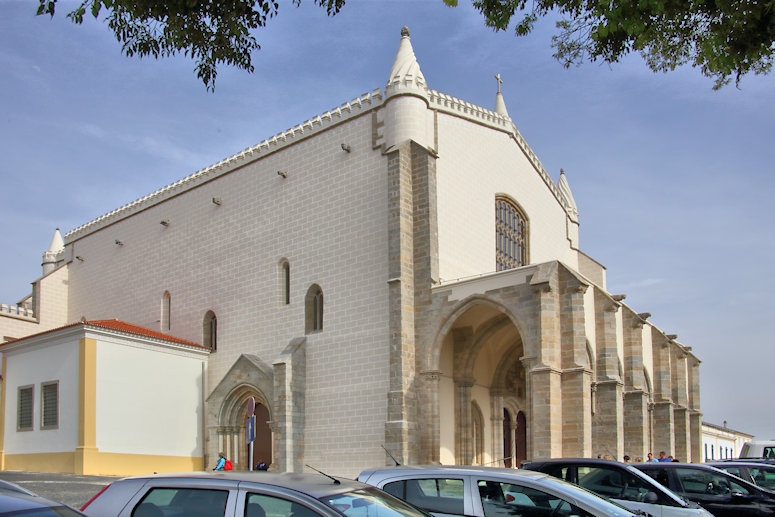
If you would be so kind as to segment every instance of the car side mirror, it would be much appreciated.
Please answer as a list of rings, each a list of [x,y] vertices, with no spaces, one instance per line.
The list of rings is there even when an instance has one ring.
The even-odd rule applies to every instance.
[[[644,498],[644,502],[651,504],[656,504],[658,500],[658,496],[655,492],[651,491],[647,492]]]
[[[731,501],[734,502],[742,502],[746,500],[748,500],[747,499],[746,495],[741,492],[737,490],[733,490],[730,495]]]

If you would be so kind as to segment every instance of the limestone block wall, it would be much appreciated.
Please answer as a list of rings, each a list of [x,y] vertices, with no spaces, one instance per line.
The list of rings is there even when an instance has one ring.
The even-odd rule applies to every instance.
[[[515,141],[513,136],[447,113],[439,113],[438,118],[438,181],[439,268],[441,279],[450,280],[495,271],[496,236],[495,231],[495,197],[498,193],[510,196],[524,211],[529,221],[529,261],[534,264],[557,259],[576,268],[578,260],[576,252],[570,248],[566,230],[566,213],[535,167]]]
[[[41,331],[50,330],[71,323],[67,309],[68,307],[70,278],[69,274],[70,268],[66,265],[54,270],[36,281],[33,287],[33,300],[40,323]]]
[[[0,343],[15,338],[19,338],[52,329],[69,323],[67,312],[68,288],[69,271],[67,265],[56,269],[33,282],[32,305],[31,309],[4,304],[0,304]]]
[[[342,466],[337,473],[355,475],[366,457],[379,464],[385,453],[377,446],[384,441],[388,361],[387,256],[387,192],[386,159],[373,145],[372,118],[367,112],[304,138],[287,138],[283,147],[220,173],[192,188],[180,187],[180,192],[131,215],[88,232],[77,231],[66,240],[67,252],[84,258],[71,264],[70,318],[117,318],[160,330],[162,298],[165,291],[170,293],[170,334],[201,343],[205,312],[212,310],[218,319],[218,347],[209,360],[209,385],[214,387],[242,353],[253,354],[270,365],[293,338],[305,335],[305,295],[312,283],[322,287],[325,308],[323,330],[307,336],[307,419],[305,453],[313,463]],[[290,263],[290,304],[283,303],[280,261]]]
[[[32,334],[37,332],[40,327],[37,320],[34,316],[24,314],[24,311],[20,314],[17,306],[0,306],[0,343]]]

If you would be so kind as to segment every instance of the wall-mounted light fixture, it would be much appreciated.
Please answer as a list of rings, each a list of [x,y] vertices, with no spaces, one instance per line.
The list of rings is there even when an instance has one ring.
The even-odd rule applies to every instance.
[[[346,143],[342,143],[341,145],[341,149],[346,152],[348,153],[351,152],[351,147],[347,144]]]
[[[220,197],[213,197],[212,199],[212,203],[216,205],[220,206],[222,202]]]
[[[160,220],[160,224],[165,227],[168,227],[170,224],[169,220],[164,219],[166,220]]]
[[[123,246],[124,242],[118,239],[116,239],[115,242],[115,244],[119,246]]]
[[[286,177],[287,179],[287,172],[282,170],[278,170],[277,173],[280,176],[285,179]]]
[[[81,256],[76,256],[75,258],[81,262],[85,261],[83,260],[85,259]]]

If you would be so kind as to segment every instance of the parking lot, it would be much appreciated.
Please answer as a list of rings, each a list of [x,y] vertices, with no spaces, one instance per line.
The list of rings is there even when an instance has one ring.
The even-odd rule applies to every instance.
[[[12,482],[44,497],[64,503],[75,508],[79,508],[106,485],[118,478],[105,476],[87,476],[71,474],[42,473],[15,471],[0,471],[0,479]]]

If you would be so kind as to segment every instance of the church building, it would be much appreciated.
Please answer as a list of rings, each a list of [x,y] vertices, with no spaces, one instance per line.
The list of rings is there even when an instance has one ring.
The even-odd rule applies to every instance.
[[[56,231],[30,295],[15,305],[0,305],[1,398],[0,468],[114,475],[212,468],[221,451],[241,470],[265,460],[273,471],[304,471],[307,464],[335,475],[354,477],[365,468],[392,463],[391,456],[403,464],[518,465],[522,460],[542,457],[641,456],[660,449],[688,461],[701,461],[700,360],[683,344],[606,289],[606,268],[580,250],[578,209],[564,172],[554,181],[512,122],[498,84],[493,110],[433,90],[425,81],[405,27],[384,89],[376,89],[61,235]],[[137,420],[150,427],[157,439],[134,439]],[[117,402],[130,413],[115,413]]]

